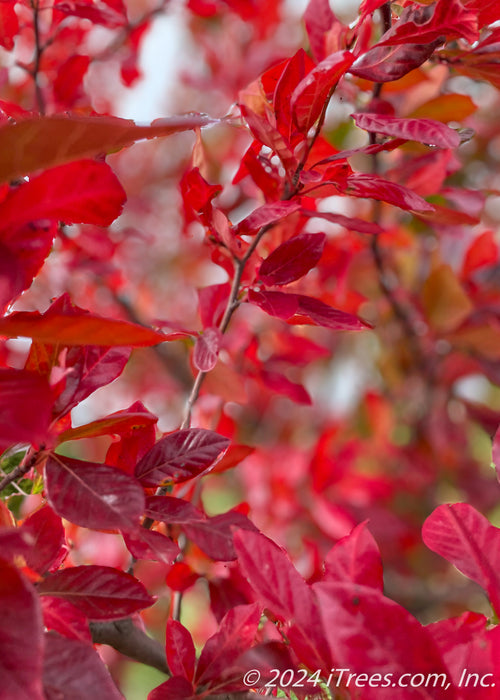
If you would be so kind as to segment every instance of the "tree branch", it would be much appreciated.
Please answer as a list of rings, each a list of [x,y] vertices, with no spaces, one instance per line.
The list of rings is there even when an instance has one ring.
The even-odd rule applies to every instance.
[[[89,622],[93,643],[109,645],[122,654],[134,660],[155,668],[169,676],[172,675],[167,665],[164,645],[149,636],[133,623],[132,618],[124,618],[115,621],[97,622]]]

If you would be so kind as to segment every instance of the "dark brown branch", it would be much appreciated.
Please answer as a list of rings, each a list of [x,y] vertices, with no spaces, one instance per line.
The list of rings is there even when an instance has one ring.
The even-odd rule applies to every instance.
[[[133,623],[131,618],[118,619],[120,620],[101,622],[89,622],[93,643],[109,645],[122,654],[136,661],[155,668],[169,676],[172,675],[167,665],[164,646],[156,640],[150,637]]]

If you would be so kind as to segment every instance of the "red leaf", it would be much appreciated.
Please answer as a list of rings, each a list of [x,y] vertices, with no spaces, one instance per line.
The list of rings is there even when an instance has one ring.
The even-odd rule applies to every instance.
[[[43,596],[40,600],[43,614],[44,626],[49,630],[53,630],[65,637],[76,639],[86,642],[91,642],[91,636],[88,621],[83,612],[64,599],[55,597]]]
[[[231,285],[227,283],[207,286],[198,290],[199,306],[199,313],[203,328],[217,326],[221,319],[227,304],[228,299],[231,291]]]
[[[165,581],[167,585],[172,591],[183,592],[194,585],[200,576],[186,563],[182,561],[179,561],[174,563],[168,572],[165,578]]]
[[[42,617],[37,593],[31,584],[21,574],[16,567],[0,558],[0,675],[2,682],[1,694],[5,700],[45,700],[41,681],[43,650],[43,634]]]
[[[471,44],[477,41],[478,37],[476,13],[464,7],[460,0],[439,0],[427,6],[418,6],[412,5],[406,8],[397,23],[393,25],[391,29],[382,36],[378,46],[410,43],[423,44],[440,39],[442,44],[444,36],[448,40],[459,38],[464,38]]]
[[[336,309],[317,299],[302,295],[297,295],[298,299],[298,313],[307,317],[316,325],[322,326],[336,330],[362,330],[370,327],[369,325],[357,317],[349,313]]]
[[[360,2],[359,13],[361,15],[370,14],[380,7],[385,4],[386,0],[362,0],[361,4]]]
[[[329,0],[310,0],[304,13],[303,19],[307,32],[312,53],[317,62],[321,62],[330,52],[326,44],[328,33],[332,30],[339,35],[344,26],[337,18],[331,9]]]
[[[377,234],[381,233],[383,229],[376,223],[367,221],[353,217],[348,217],[340,214],[302,209],[302,214],[311,218],[320,218],[342,226],[349,230],[351,230],[367,234]]]
[[[318,606],[329,646],[332,666],[338,669],[345,668],[355,673],[372,674],[392,674],[391,678],[395,681],[405,673],[416,674],[442,674],[446,683],[449,679],[440,654],[429,633],[410,613],[393,601],[384,597],[379,590],[356,583],[315,583],[312,587],[318,598]],[[413,698],[443,698],[443,688],[438,684],[428,683],[422,695],[422,688],[405,687],[403,697],[409,700]],[[379,700],[385,692],[378,687],[362,683],[362,700]],[[452,698],[456,697],[453,687],[446,686],[446,694]],[[345,672],[343,682],[347,680]]]
[[[358,127],[367,131],[403,139],[416,141],[441,148],[454,148],[460,145],[460,136],[456,131],[442,123],[431,119],[404,119],[383,115],[367,113],[356,113],[351,115],[354,119]]]
[[[194,645],[190,632],[179,622],[170,618],[167,623],[166,630],[166,654],[168,666],[173,676],[180,676],[185,678],[189,681],[193,681],[196,658],[196,654]]]
[[[245,577],[257,594],[260,601],[273,615],[285,622],[294,623],[288,631],[288,637],[300,660],[311,668],[325,668],[329,665],[323,663],[322,652],[326,643],[323,631],[317,623],[320,615],[316,600],[310,588],[291,563],[285,551],[261,533],[240,530],[234,534],[234,543],[240,567]]]
[[[193,356],[193,363],[196,368],[203,372],[207,372],[213,369],[217,362],[222,339],[222,334],[218,328],[214,327],[208,327],[203,332],[196,340]]]
[[[275,224],[301,208],[300,200],[285,200],[287,201],[273,202],[264,205],[256,209],[248,216],[239,223],[235,228],[236,235],[255,235],[261,228]]]
[[[109,0],[58,0],[54,5],[54,9],[67,15],[79,17],[90,20],[94,24],[98,24],[103,25],[109,28],[116,28],[125,25],[127,21],[126,11],[121,1],[109,2]]]
[[[14,47],[14,40],[19,31],[19,23],[17,14],[15,8],[16,0],[8,0],[0,3],[0,46],[4,47],[7,51],[11,51]]]
[[[411,190],[403,186],[375,175],[355,173],[347,178],[347,188],[346,193],[356,197],[367,198],[371,198],[392,204],[406,210],[412,210],[418,212],[434,211],[434,207],[418,195]]]
[[[153,604],[155,600],[147,592],[142,583],[129,574],[110,567],[93,565],[68,568],[48,576],[38,584],[37,588],[41,595],[60,597],[68,601],[80,610],[91,620],[112,620],[128,616]]]
[[[398,80],[427,61],[442,41],[437,40],[429,44],[411,43],[395,46],[375,46],[358,58],[350,68],[348,72],[358,77],[375,82],[386,82]]]
[[[28,566],[36,572],[43,574],[48,571],[55,562],[60,562],[60,558],[66,554],[64,530],[60,517],[56,515],[49,506],[44,506],[26,519],[22,526],[22,530],[30,535],[33,539],[33,545],[28,554],[25,555],[25,559]]]
[[[75,54],[67,59],[59,68],[53,86],[54,92],[54,96],[61,106],[67,109],[71,107],[83,94],[83,79],[87,71],[90,64],[90,57],[88,56]]]
[[[16,567],[0,558],[0,618],[2,622],[0,626],[0,677],[2,681],[1,693],[5,700],[44,700],[41,681],[43,649],[42,630],[42,614],[35,589],[20,573]]]
[[[249,531],[256,531],[255,525],[244,515],[236,511],[230,511],[222,514],[207,518],[203,521],[193,521],[183,525],[183,529],[188,538],[195,542],[200,549],[208,556],[215,561],[231,561],[236,559],[233,537],[236,530],[243,529]]]
[[[183,677],[176,676],[171,678],[150,692],[147,697],[147,700],[195,700],[194,690],[190,682]]]
[[[130,348],[117,347],[111,348],[86,345],[69,348],[64,357],[64,367],[66,371],[61,381],[62,385],[54,406],[54,413],[59,417],[68,412],[100,387],[109,384],[121,374],[130,356]],[[111,416],[101,420],[101,427],[104,428],[104,422],[113,420]],[[74,430],[83,430],[83,426]],[[38,348],[32,348],[32,353]],[[116,417],[116,422],[120,419]]]
[[[319,117],[331,93],[340,79],[352,64],[355,57],[348,51],[340,51],[331,54],[318,64],[297,86],[291,96],[292,117],[300,132],[306,135]]]
[[[245,530],[241,530],[234,534],[234,542],[239,564],[245,576],[265,607],[269,608],[274,615],[285,621],[294,619],[307,620],[312,623],[317,613],[315,602],[310,589],[304,580],[293,566],[285,551],[268,538],[258,532]]]
[[[303,385],[291,381],[284,375],[278,372],[270,371],[263,369],[258,376],[264,387],[270,391],[287,397],[294,402],[305,405],[312,405],[312,400],[309,394],[306,390]]]
[[[265,291],[255,291],[251,289],[248,294],[248,302],[257,306],[270,315],[285,320],[290,318],[298,311],[298,295],[294,294],[288,294],[283,292]]]
[[[217,681],[217,685],[230,674],[231,668],[241,654],[245,652],[252,644],[257,633],[261,615],[261,608],[256,602],[252,604],[236,606],[225,615],[220,624],[219,631],[207,640],[199,659],[196,674],[196,681],[197,685],[205,684],[211,681]],[[236,671],[239,680],[241,681],[241,671]]]
[[[38,446],[46,440],[51,416],[53,400],[51,389],[46,379],[37,373],[24,370],[0,368],[0,451],[17,442],[28,443]],[[36,411],[26,410],[26,406],[36,406]]]
[[[0,126],[0,150],[2,157],[0,164],[0,182],[9,182],[35,171],[86,158],[90,158],[100,154],[114,152],[139,140],[160,137],[205,126],[216,121],[204,115],[189,114],[174,117],[158,119],[149,126],[137,126],[133,121],[106,116],[59,115],[25,117],[13,124],[7,123]]]
[[[326,236],[322,233],[304,233],[286,241],[273,251],[264,261],[261,265],[258,274],[259,278],[267,285],[285,285],[298,279],[304,275],[319,262],[326,242]]]
[[[383,591],[383,568],[379,550],[375,541],[367,527],[367,520],[355,527],[348,536],[340,539],[327,554],[325,561],[325,579],[334,582],[350,582],[373,587]]]
[[[466,576],[479,584],[487,593],[495,613],[500,614],[500,576],[499,572],[500,550],[500,529],[491,525],[488,520],[469,505],[464,503],[457,503],[452,505],[442,505],[437,507],[424,523],[422,530],[422,538],[427,547],[444,557]]]
[[[108,226],[119,216],[126,199],[126,194],[111,168],[104,162],[89,160],[82,160],[49,169],[15,188],[11,188],[5,199],[0,204],[0,231],[19,228],[28,223],[44,219],[62,220],[66,223],[85,223]]]
[[[124,696],[119,692],[110,674],[100,657],[91,644],[75,639],[71,639],[61,636],[55,632],[45,634],[45,647],[43,677],[44,691],[46,700],[59,700],[64,697],[73,700],[86,700],[90,697],[94,697],[100,700],[124,700]]]
[[[59,436],[59,442],[78,439],[108,435],[116,435],[125,436],[139,430],[145,428],[152,427],[157,423],[158,418],[149,413],[131,411],[127,410],[117,412],[109,416],[75,428],[71,428],[62,432]]]
[[[193,478],[210,468],[213,464],[225,451],[230,443],[228,439],[212,431],[201,429],[188,429],[177,431],[166,436],[158,441],[139,462],[136,467],[135,476],[146,486],[155,486],[168,482],[179,483]]]
[[[157,521],[163,521],[169,524],[183,524],[207,520],[206,516],[189,502],[180,498],[169,496],[151,496],[146,499],[145,515]]]
[[[241,112],[251,131],[258,141],[272,149],[279,157],[288,173],[293,172],[297,166],[298,162],[292,152],[291,147],[286,138],[264,117],[257,114],[243,104],[240,107]]]
[[[84,527],[96,529],[134,529],[143,513],[145,502],[143,489],[135,479],[119,469],[102,464],[83,461],[57,455],[53,455],[48,458],[45,468],[47,498],[54,509],[59,515],[76,524]]]
[[[248,301],[258,306],[270,315],[285,319],[293,319],[294,315],[298,314],[300,324],[300,317],[305,317],[313,324],[337,330],[361,330],[370,326],[357,317],[349,313],[336,309],[321,301],[304,295],[294,294],[288,294],[283,292],[263,291],[257,292],[250,290],[248,296]]]
[[[136,559],[144,559],[158,561],[168,564],[172,564],[179,555],[180,550],[177,544],[168,537],[159,532],[147,530],[139,526],[136,530],[122,533],[127,548]]]
[[[61,300],[56,300],[53,306],[44,313],[34,312],[14,312],[0,320],[0,336],[12,338],[19,337],[28,337],[40,342],[71,346],[75,345],[120,346],[150,346],[168,340],[168,336],[144,327],[129,322],[101,317],[90,313],[73,305],[71,313],[53,310],[55,305]]]

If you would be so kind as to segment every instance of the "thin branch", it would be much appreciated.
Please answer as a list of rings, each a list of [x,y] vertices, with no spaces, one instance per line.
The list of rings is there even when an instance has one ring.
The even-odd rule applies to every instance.
[[[90,622],[89,625],[93,643],[109,645],[122,654],[134,660],[155,668],[169,676],[172,675],[167,664],[164,645],[149,636],[133,623],[131,618],[118,619],[120,620],[101,622]]]
[[[5,475],[3,479],[0,480],[0,492],[3,490],[13,482],[26,474],[35,466],[39,457],[40,453],[44,448],[43,447],[39,450],[35,450],[32,448],[28,451],[20,464],[9,473]]]
[[[41,43],[39,20],[39,0],[31,0],[31,6],[33,10],[33,26],[35,41],[35,49],[33,65],[31,73],[34,82],[36,99],[37,104],[40,114],[44,115],[46,111],[46,105],[41,86],[39,80],[41,60],[44,48]]]

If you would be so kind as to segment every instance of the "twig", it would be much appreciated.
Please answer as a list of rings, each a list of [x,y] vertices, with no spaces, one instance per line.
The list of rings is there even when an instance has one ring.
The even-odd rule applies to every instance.
[[[93,642],[99,644],[104,644],[108,645],[129,658],[157,669],[169,676],[171,675],[166,660],[164,645],[149,636],[134,624],[131,618],[125,618],[108,622],[90,622],[89,625]]]

